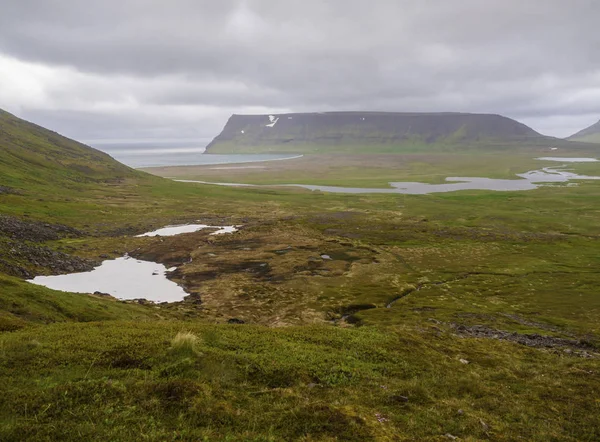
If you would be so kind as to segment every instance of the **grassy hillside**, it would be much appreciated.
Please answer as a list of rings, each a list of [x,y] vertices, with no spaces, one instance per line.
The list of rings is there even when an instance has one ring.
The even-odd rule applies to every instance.
[[[598,122],[589,127],[582,130],[568,138],[568,140],[581,142],[588,143],[593,143],[600,144],[600,120]]]
[[[121,319],[122,320],[133,320],[156,319],[156,313],[146,307],[122,303],[113,299],[109,300],[100,297],[58,292],[30,284],[19,279],[0,274],[0,327],[0,331],[14,331],[33,324],[46,324],[56,322],[83,322]]]
[[[0,109],[0,187],[19,189],[27,185],[27,189],[39,186],[45,186],[49,183],[68,185],[72,183],[97,182],[104,180],[116,180],[136,175],[133,170],[119,163],[106,154],[41,127],[18,118]]]
[[[574,138],[569,138],[575,141],[576,141],[584,143],[589,143],[600,144],[600,131],[597,133],[580,136],[578,136]]]
[[[0,395],[0,440],[149,440],[331,441],[340,440],[466,440],[594,441],[600,439],[600,322],[598,233],[600,229],[600,181],[581,181],[577,187],[557,185],[526,192],[467,191],[432,195],[344,195],[278,188],[235,188],[179,183],[130,170],[83,148],[99,172],[73,171],[62,158],[60,144],[52,144],[56,156],[46,155],[42,142],[34,156],[48,159],[43,165],[23,160],[23,166],[55,178],[45,181],[25,174],[14,157],[12,190],[0,192]],[[532,159],[542,152],[498,155],[465,150],[461,152],[382,156],[362,154],[341,162],[337,156],[316,156],[300,161],[265,163],[262,169],[232,169],[239,174],[255,173],[255,182],[276,182],[289,176],[302,180],[385,184],[383,180],[438,179],[451,174],[507,177],[517,172],[551,164]],[[28,275],[68,272],[124,253],[178,267],[171,278],[195,295],[185,302],[166,305],[135,305],[95,296],[58,292],[24,282]],[[242,225],[236,234],[213,236],[204,231],[166,238],[137,238],[133,235],[158,227],[187,222]],[[569,164],[575,172],[600,176],[600,163]],[[589,146],[577,156],[592,156],[596,150]]]
[[[341,329],[329,326],[275,329],[244,325],[230,326],[174,322],[148,323],[123,322],[55,325],[4,335],[0,349],[0,393],[6,400],[0,410],[0,438],[5,441],[30,440],[149,440],[310,441],[463,440],[593,441],[599,438],[597,363],[488,340],[470,340],[468,345],[439,332],[432,322],[419,331],[409,327]]]

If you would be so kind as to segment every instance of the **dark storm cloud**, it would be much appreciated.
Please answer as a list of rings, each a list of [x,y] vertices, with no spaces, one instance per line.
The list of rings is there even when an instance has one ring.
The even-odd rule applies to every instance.
[[[0,57],[0,81],[13,80],[16,71],[34,72],[20,84],[27,94],[11,95],[0,84],[0,106],[18,109],[21,114],[57,124],[59,130],[85,138],[114,137],[195,134],[205,136],[217,133],[229,113],[349,109],[415,111],[447,110],[501,113],[534,125],[537,130],[565,136],[600,118],[600,2],[593,0],[426,0],[328,0],[247,1],[133,0],[86,2],[74,0],[0,0],[0,54],[6,58],[4,71]]]

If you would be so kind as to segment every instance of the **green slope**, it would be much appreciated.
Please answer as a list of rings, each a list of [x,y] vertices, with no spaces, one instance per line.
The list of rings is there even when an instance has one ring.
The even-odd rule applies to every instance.
[[[90,198],[104,187],[114,185],[126,179],[141,183],[149,180],[146,176],[116,161],[106,154],[0,110],[0,331],[19,329],[32,324],[71,321],[93,321],[115,319],[139,319],[152,317],[156,314],[146,307],[121,303],[111,299],[58,292],[24,282],[15,276],[30,277],[36,274],[63,273],[74,268],[81,272],[90,268],[83,259],[55,250],[52,242],[63,238],[83,236],[85,234],[67,226],[50,224],[54,219],[72,215],[87,210],[82,198]],[[91,220],[88,207],[84,220]]]
[[[599,181],[582,182],[578,187],[546,187],[530,192],[497,192],[471,191],[432,195],[334,195],[282,189],[239,189],[178,183],[131,171],[83,147],[71,156],[62,138],[49,144],[26,125],[9,147],[31,137],[29,160],[6,155],[13,165],[11,185],[23,193],[0,192],[0,213],[12,219],[0,233],[0,259],[31,272],[48,271],[26,261],[21,254],[31,249],[44,259],[46,248],[86,259],[121,255],[126,251],[180,267],[179,281],[201,294],[201,305],[134,306],[102,298],[51,291],[2,273],[0,282],[0,441],[111,440],[367,441],[376,440],[464,440],[591,441],[600,439],[598,404],[600,389],[598,269]],[[235,235],[203,236],[202,232],[177,237],[136,239],[133,235],[159,226],[201,220],[207,223],[245,225]],[[488,155],[473,156],[467,169],[499,174],[516,173],[511,167],[523,168],[523,154],[503,163]],[[436,170],[431,158],[421,155],[405,159],[424,175]],[[599,162],[572,166],[579,174],[600,175]],[[65,157],[92,169],[72,169]],[[380,168],[370,168],[373,177],[381,177]],[[249,324],[226,324],[233,317]]]
[[[120,179],[133,176],[136,172],[111,158],[109,155],[24,120],[0,109],[0,186],[18,189],[25,185],[29,188],[48,185],[49,183],[60,184],[95,182]]]
[[[596,143],[600,144],[600,120],[598,122],[586,128],[567,138],[568,140],[581,142],[588,143]]]
[[[35,324],[44,324],[56,322],[83,322],[107,320],[138,320],[155,318],[155,313],[146,307],[124,303],[109,299],[104,299],[99,297],[53,291],[40,286],[36,286],[16,278],[0,274],[0,331],[11,331]]]
[[[597,133],[580,136],[574,138],[570,138],[574,141],[589,143],[600,144],[600,131]]]

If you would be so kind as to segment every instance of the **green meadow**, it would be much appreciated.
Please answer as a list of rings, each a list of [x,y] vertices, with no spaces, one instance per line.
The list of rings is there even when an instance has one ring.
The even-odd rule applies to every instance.
[[[337,440],[594,441],[600,438],[600,181],[585,180],[573,187],[561,185],[520,192],[466,191],[425,195],[336,194],[270,187],[251,189],[180,183],[116,166],[110,161],[90,180],[68,164],[57,164],[51,154],[39,154],[27,174],[17,167],[20,160],[4,154],[0,168],[7,191],[0,194],[0,336],[0,440],[181,440],[332,441]],[[199,180],[280,184],[287,182],[384,187],[389,180],[439,182],[448,175],[508,178],[528,170],[559,165],[533,159],[549,153],[535,150],[524,152],[396,154],[339,157],[328,155],[264,164],[264,169],[185,169],[177,176]],[[177,304],[141,304],[100,296],[58,292],[25,282],[20,270],[35,275],[54,273],[38,256],[47,250],[94,262],[126,254],[179,267],[171,278],[195,295]],[[133,235],[166,225],[195,221],[243,226],[232,235],[209,236],[205,231],[165,238],[137,238]],[[41,238],[30,233],[60,224],[78,229],[76,233]],[[580,174],[600,175],[600,163],[568,165]],[[569,156],[599,156],[592,148]],[[5,218],[22,220],[18,229]],[[174,171],[152,171],[168,176]]]

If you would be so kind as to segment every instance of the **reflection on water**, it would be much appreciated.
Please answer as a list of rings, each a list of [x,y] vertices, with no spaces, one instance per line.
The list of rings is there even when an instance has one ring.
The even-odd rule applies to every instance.
[[[79,293],[90,293],[99,292],[109,294],[119,299],[129,300],[142,298],[154,302],[173,302],[182,301],[188,294],[174,282],[167,279],[166,272],[176,270],[173,268],[166,270],[164,265],[152,262],[139,260],[126,256],[112,260],[107,260],[90,272],[75,273],[66,275],[46,276],[38,276],[29,282],[56,290]]]
[[[236,232],[237,230],[236,226],[212,226],[201,224],[187,224],[185,225],[179,225],[169,226],[153,231],[138,235],[136,237],[168,236],[173,236],[185,233],[190,233],[205,229],[218,229],[209,235],[216,235]]]

